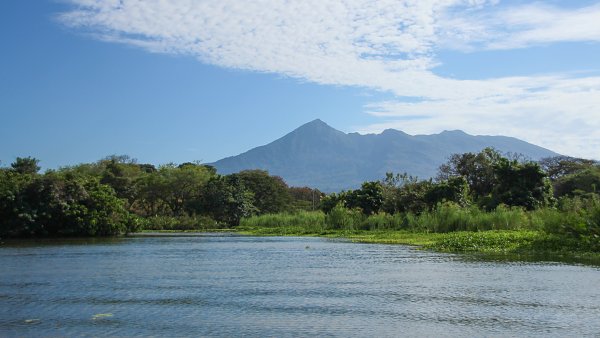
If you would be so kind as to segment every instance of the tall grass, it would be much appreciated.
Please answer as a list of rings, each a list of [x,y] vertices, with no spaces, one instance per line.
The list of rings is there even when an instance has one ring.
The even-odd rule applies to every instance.
[[[519,208],[512,209],[501,206],[492,212],[487,212],[474,208],[462,208],[454,204],[442,204],[432,211],[417,215],[410,213],[399,213],[391,215],[386,213],[378,213],[367,217],[359,211],[337,206],[326,215],[321,212],[307,212],[272,214],[257,216],[243,219],[240,225],[241,228],[269,228],[271,233],[276,229],[282,229],[282,232],[319,233],[329,230],[338,230],[349,231],[368,230],[372,231],[403,230],[422,232],[442,233],[459,231],[512,230],[533,228],[526,212]]]
[[[410,214],[405,214],[397,213],[392,215],[385,213],[381,212],[370,216],[365,218],[362,222],[360,226],[361,230],[379,231],[394,230],[403,230],[408,229],[411,222]]]
[[[243,219],[239,228],[258,233],[273,235],[316,235],[336,232],[381,231],[395,231],[402,230],[415,233],[432,233],[477,232],[495,230],[520,230],[545,233],[556,237],[547,237],[557,241],[556,238],[573,239],[585,247],[600,251],[600,202],[592,200],[584,203],[568,203],[557,209],[548,208],[531,211],[526,211],[520,208],[512,208],[501,206],[489,212],[473,207],[464,208],[452,203],[439,204],[434,210],[420,214],[404,213],[391,214],[381,213],[368,216],[363,215],[360,211],[337,206],[330,211],[327,215],[321,212],[303,212],[264,215]],[[498,242],[510,240],[510,237],[497,237]]]
[[[533,221],[540,225],[545,232],[562,236],[576,239],[583,244],[596,248],[596,250],[600,250],[600,200],[594,198],[582,200],[582,199],[575,198],[561,201],[558,210],[554,209],[544,209],[533,211],[531,217]]]
[[[221,228],[223,227],[208,216],[186,216],[188,215],[176,217],[168,216],[158,216],[145,218],[142,227],[143,230],[156,230],[199,231],[203,231]]]
[[[421,231],[440,233],[459,231],[476,231],[499,230],[506,230],[529,229],[530,225],[526,212],[519,208],[509,208],[502,206],[491,212],[485,212],[475,207],[463,208],[454,204],[439,204],[433,211],[414,216],[412,222],[409,223],[409,227],[414,230]]]
[[[600,259],[600,201],[563,205],[559,209],[547,208],[530,211],[502,206],[488,213],[475,207],[464,208],[453,204],[440,204],[434,210],[420,214],[406,213],[389,214],[381,213],[365,216],[358,210],[351,210],[341,207],[335,207],[327,215],[321,212],[305,212],[264,215],[243,219],[239,229],[257,235],[316,235],[343,236],[354,240],[375,243],[391,243],[414,244],[435,250],[453,252],[475,252],[495,254],[537,255],[537,257],[560,257],[578,260],[585,259],[596,260]]]
[[[238,228],[242,230],[246,229],[250,230],[263,229],[259,232],[266,234],[279,234],[283,235],[290,234],[319,234],[326,230],[325,219],[326,217],[324,213],[320,211],[312,212],[304,211],[300,211],[295,213],[290,213],[268,214],[242,219]]]
[[[333,230],[347,230],[351,231],[358,230],[365,217],[360,210],[350,209],[345,208],[337,204],[327,215],[325,219],[326,227]]]

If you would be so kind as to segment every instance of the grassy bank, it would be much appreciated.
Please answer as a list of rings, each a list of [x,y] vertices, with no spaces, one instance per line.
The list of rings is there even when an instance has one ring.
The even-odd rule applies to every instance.
[[[380,214],[364,217],[360,213],[350,210],[335,210],[326,215],[320,212],[304,212],[293,214],[272,214],[243,219],[237,230],[244,234],[268,236],[311,236],[347,238],[357,242],[414,245],[426,249],[443,252],[480,254],[492,256],[501,256],[521,258],[526,257],[544,260],[566,260],[585,263],[600,263],[600,242],[596,236],[576,236],[568,235],[552,228],[569,229],[568,221],[575,222],[575,215],[544,210],[529,212],[518,209],[508,209],[504,208],[491,212],[485,212],[474,209],[454,209],[450,207],[437,210],[419,215],[405,214],[390,215]]]

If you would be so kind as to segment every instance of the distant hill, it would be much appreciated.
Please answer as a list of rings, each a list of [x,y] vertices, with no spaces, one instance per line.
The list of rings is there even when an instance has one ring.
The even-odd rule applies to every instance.
[[[487,147],[493,147],[502,152],[520,153],[535,160],[545,157],[559,155],[549,150],[512,137],[496,136],[473,136],[460,131],[445,131],[439,134],[412,136],[398,130],[388,129],[379,134],[361,135],[357,133],[346,134],[331,127],[318,119],[301,126],[283,137],[266,145],[257,147],[239,155],[225,158],[211,164],[222,174],[229,174],[248,169],[265,169],[271,174],[280,176],[291,186],[306,186],[315,187],[327,193],[357,187],[363,182],[369,180],[379,180],[385,177],[386,172],[402,173],[406,172],[420,178],[435,177],[438,168],[453,153],[477,152]]]

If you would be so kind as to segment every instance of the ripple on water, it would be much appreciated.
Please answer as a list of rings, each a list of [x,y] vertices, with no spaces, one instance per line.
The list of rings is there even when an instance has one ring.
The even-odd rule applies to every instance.
[[[191,237],[130,237],[116,242],[52,243],[17,245],[0,248],[0,260],[4,268],[0,284],[0,336],[299,336],[549,336],[574,336],[599,334],[600,330],[600,272],[597,268],[549,263],[513,263],[467,260],[463,257],[416,250],[405,246],[360,244],[314,238],[262,238],[233,236]]]

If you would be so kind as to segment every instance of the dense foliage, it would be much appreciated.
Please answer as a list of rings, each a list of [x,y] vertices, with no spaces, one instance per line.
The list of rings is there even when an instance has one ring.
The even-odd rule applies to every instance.
[[[8,167],[0,168],[0,237],[37,236],[74,236],[117,235],[142,229],[165,230],[202,230],[236,226],[258,216],[271,222],[297,222],[300,216],[314,229],[368,230],[379,229],[443,232],[533,228],[546,233],[596,245],[600,237],[600,166],[594,161],[565,157],[548,158],[536,163],[514,156],[505,156],[488,147],[481,152],[452,155],[440,168],[436,179],[423,180],[404,174],[388,174],[380,181],[365,182],[358,189],[326,195],[317,190],[306,187],[289,187],[281,178],[260,170],[250,170],[228,175],[219,175],[214,168],[200,163],[167,164],[156,167],[150,164],[140,164],[126,156],[111,156],[94,163],[81,164],[40,173],[39,160],[30,157],[17,159]]]
[[[365,215],[375,214],[381,211],[391,214],[402,212],[409,212],[417,214],[435,209],[440,203],[451,202],[463,207],[474,205],[486,210],[493,210],[499,206],[520,207],[530,210],[542,207],[551,207],[555,202],[552,191],[552,183],[537,162],[521,162],[504,157],[493,149],[487,148],[477,154],[469,153],[452,155],[446,164],[441,166],[436,180],[423,180],[404,174],[388,173],[381,182],[366,182],[358,189],[326,196],[323,200],[321,209],[328,214],[338,204],[350,209],[358,209]]]
[[[442,233],[458,231],[513,230],[521,229],[536,230],[585,243],[586,247],[600,250],[600,197],[597,190],[600,185],[600,166],[594,161],[565,157],[549,158],[537,163],[514,156],[509,159],[493,149],[488,148],[478,153],[454,154],[440,168],[436,180],[420,180],[412,176],[388,173],[381,182],[366,182],[359,189],[326,195],[322,200],[323,230],[404,230]]]
[[[118,198],[111,187],[100,183],[99,179],[95,177],[81,177],[68,173],[62,173],[50,172],[44,175],[38,175],[36,171],[29,170],[24,171],[14,168],[0,171],[0,235],[5,236],[31,236],[104,235],[113,235],[129,231],[135,231],[139,225],[139,220],[126,210],[124,200]]]
[[[197,163],[168,164],[157,167],[150,164],[140,164],[126,156],[111,156],[94,163],[88,163],[40,173],[39,160],[32,158],[18,158],[8,167],[0,168],[0,237],[117,235],[142,229],[167,230],[202,230],[239,225],[241,218],[259,214],[316,209],[323,194],[317,190],[308,188],[291,188],[280,178],[259,170],[245,171],[235,174],[222,176],[217,174],[215,168]]]

